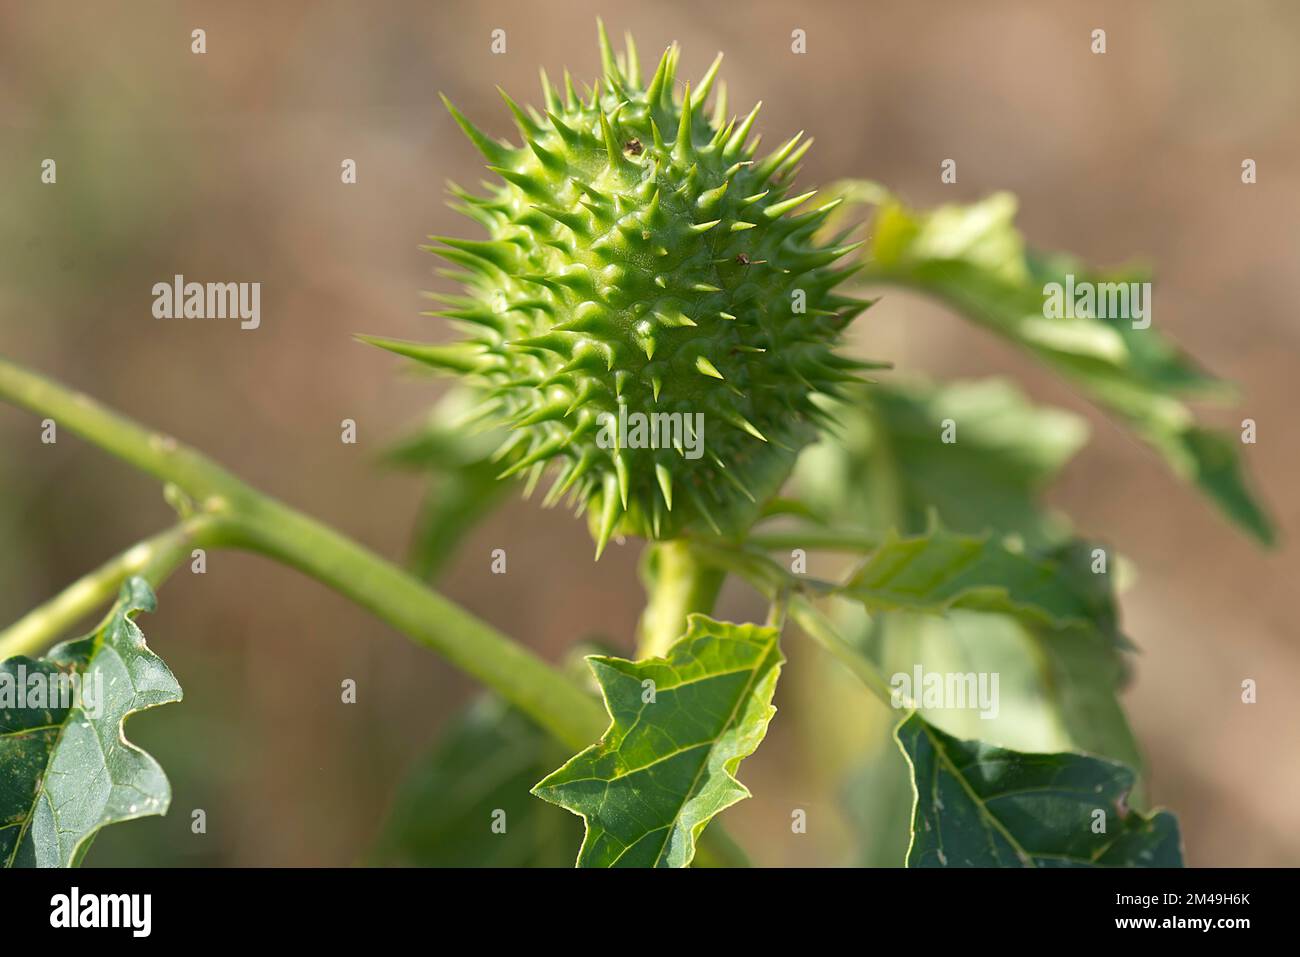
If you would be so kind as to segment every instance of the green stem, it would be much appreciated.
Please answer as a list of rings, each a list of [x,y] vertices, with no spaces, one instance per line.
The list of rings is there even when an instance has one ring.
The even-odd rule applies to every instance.
[[[407,572],[323,524],[273,500],[263,499],[244,509],[232,519],[232,543],[298,569],[346,597],[494,690],[572,749],[581,750],[599,738],[609,723],[603,708],[577,684],[529,650],[435,592]]]
[[[580,750],[598,738],[608,723],[601,707],[574,682],[530,651],[429,589],[401,569],[313,519],[257,491],[198,452],[150,430],[82,395],[0,358],[0,397],[55,420],[59,425],[163,481],[172,483],[196,501],[201,514],[219,528],[224,543],[260,552],[299,569],[360,604],[419,643],[433,649],[501,695],[568,746]],[[115,572],[113,564],[93,574],[86,597],[65,594],[54,600],[53,620],[61,620],[103,593]],[[29,643],[49,630],[42,622],[40,631],[25,625],[17,640]]]
[[[648,601],[641,622],[637,658],[664,656],[671,645],[685,633],[687,615],[694,613],[711,613],[726,576],[726,571],[697,558],[687,540],[675,539],[649,544],[642,560],[641,576],[647,592]]]
[[[123,581],[133,575],[142,575],[156,588],[191,555],[192,549],[219,544],[219,530],[216,521],[208,516],[197,516],[133,546],[67,587],[58,595],[34,609],[0,633],[0,660],[20,655],[34,655],[63,635],[85,617],[100,609],[114,599]]]
[[[769,551],[799,548],[818,550],[858,553],[870,552],[879,547],[879,539],[865,531],[849,528],[837,529],[819,528],[812,525],[787,529],[752,532],[746,539],[747,543]]]
[[[254,489],[201,454],[108,409],[91,399],[0,358],[0,397],[54,420],[61,426],[165,482],[172,483],[197,503],[199,512],[176,528],[131,548],[0,634],[1,647],[34,650],[53,634],[112,598],[124,577],[139,572],[158,584],[198,545],[231,546],[254,551],[298,569],[359,604],[421,645],[429,647],[500,695],[568,747],[580,751],[599,738],[609,723],[603,708],[574,681],[530,651],[425,586],[421,581],[332,529]],[[716,824],[701,840],[700,864],[718,866],[747,866],[745,856]]]
[[[892,690],[882,674],[863,654],[840,635],[838,631],[822,612],[804,596],[792,596],[789,606],[789,614],[802,631],[828,651],[853,673],[882,703],[892,707]]]
[[[767,558],[739,547],[696,542],[695,551],[700,559],[735,573],[746,580],[762,594],[775,603],[786,601],[788,615],[806,635],[821,645],[849,669],[882,702],[890,705],[892,692],[885,678],[873,664],[844,638],[813,602],[812,597],[827,590],[826,583],[789,575],[784,569]]]

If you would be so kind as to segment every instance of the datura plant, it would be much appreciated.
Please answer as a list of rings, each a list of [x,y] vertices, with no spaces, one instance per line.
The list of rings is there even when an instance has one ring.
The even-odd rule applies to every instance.
[[[600,29],[603,74],[591,87],[544,82],[537,109],[504,97],[518,140],[497,140],[446,104],[495,177],[476,193],[453,186],[454,206],[478,224],[475,237],[434,237],[459,292],[434,296],[455,334],[420,342],[361,337],[454,379],[421,427],[391,450],[391,460],[431,477],[408,570],[248,485],[202,455],[15,364],[0,359],[0,394],[162,480],[179,524],[129,549],[0,633],[0,859],[7,865],[77,865],[102,826],[167,810],[171,790],[159,764],[126,741],[122,722],[133,712],[181,699],[179,686],[135,622],[165,578],[198,547],[251,549],[317,578],[484,683],[490,693],[453,725],[397,796],[370,861],[412,864],[732,865],[748,858],[713,818],[749,794],[737,772],[765,738],[785,660],[781,644],[801,635],[829,654],[799,657],[813,668],[842,667],[891,719],[891,745],[845,771],[850,819],[885,808],[864,835],[897,824],[893,850],[859,859],[916,866],[1180,865],[1183,847],[1174,815],[1149,806],[1139,751],[1116,700],[1134,645],[1121,628],[1116,595],[1127,563],[1041,503],[1042,491],[1087,438],[1081,418],[1035,405],[1003,379],[936,385],[857,357],[845,334],[876,293],[896,287],[931,296],[1040,360],[1128,428],[1261,543],[1272,543],[1272,524],[1244,481],[1233,438],[1201,425],[1185,401],[1232,394],[1146,321],[1104,307],[1146,277],[1028,250],[1008,195],[920,212],[868,180],[837,182],[820,195],[795,184],[809,140],[795,134],[765,154],[755,134],[758,109],[732,117],[716,60],[696,84],[681,82],[675,44],[645,81],[633,43],[617,55]],[[598,557],[613,539],[646,538],[641,570],[648,597],[631,660],[601,649],[582,666],[550,663],[427,587],[463,535],[519,486],[528,493],[548,477],[544,505],[567,500],[590,521]],[[771,604],[764,622],[730,623],[710,617],[727,578],[743,580]],[[106,691],[94,698],[24,697],[35,676]],[[90,636],[41,651],[84,616],[114,603]],[[1054,312],[1050,290],[1099,289]],[[510,839],[489,833],[497,812],[511,816]],[[448,786],[473,773],[475,789]]]

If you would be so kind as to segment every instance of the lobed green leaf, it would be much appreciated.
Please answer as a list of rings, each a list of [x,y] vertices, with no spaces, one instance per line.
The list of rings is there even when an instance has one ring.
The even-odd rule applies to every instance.
[[[1133,270],[1106,273],[1094,270],[1065,255],[1031,255],[1014,223],[1016,203],[1011,194],[999,193],[970,206],[946,205],[924,213],[912,210],[882,191],[849,187],[850,196],[881,204],[874,221],[870,252],[861,275],[865,281],[902,285],[940,298],[964,315],[1020,345],[1082,390],[1086,396],[1120,419],[1159,454],[1179,476],[1196,484],[1236,523],[1265,544],[1274,542],[1275,532],[1270,519],[1247,486],[1232,438],[1199,425],[1185,398],[1231,395],[1231,387],[1202,370],[1187,354],[1163,337],[1154,326],[1139,330],[1129,321],[1085,315],[1072,318],[1047,318],[1044,307],[1047,282],[1065,283],[1066,274],[1095,283],[1141,281],[1147,277]]]
[[[717,622],[699,614],[689,616],[686,634],[671,646],[666,657],[636,662],[598,655],[588,658],[613,721],[599,743],[583,751],[538,784],[532,793],[583,817],[587,831],[576,863],[581,867],[647,866],[684,867],[692,863],[699,835],[714,816],[750,794],[734,775],[741,761],[759,747],[775,708],[770,704],[783,659],[775,628]]]
[[[29,686],[49,685],[48,678],[77,679],[82,693],[55,701],[0,700],[0,861],[7,867],[66,867],[79,865],[96,833],[106,825],[167,812],[171,797],[170,783],[156,760],[126,740],[122,724],[131,713],[181,700],[182,690],[165,663],[148,648],[133,618],[139,611],[153,611],[156,604],[152,590],[143,578],[134,577],[123,583],[117,603],[99,629],[86,637],[61,644],[42,659],[12,658],[0,665],[0,696],[24,675]],[[31,675],[42,676],[32,685]]]
[[[1089,546],[1079,543],[1045,553],[1023,552],[992,536],[961,536],[936,527],[927,534],[903,537],[893,530],[836,591],[863,604],[870,611],[916,611],[940,614],[959,609],[1010,615],[1032,625],[1045,625],[1059,630],[1078,626],[1099,633],[1118,645],[1128,644],[1118,629],[1117,614],[1103,575],[1092,575],[1086,564]]]

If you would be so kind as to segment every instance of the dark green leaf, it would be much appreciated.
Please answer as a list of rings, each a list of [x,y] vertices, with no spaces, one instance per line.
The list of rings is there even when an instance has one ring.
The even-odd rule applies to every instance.
[[[171,799],[170,784],[157,761],[125,740],[123,722],[129,714],[182,699],[181,688],[165,664],[147,646],[133,616],[156,607],[150,586],[137,576],[124,583],[117,603],[103,624],[92,635],[57,646],[43,659],[13,658],[0,665],[0,861],[6,866],[72,866],[79,863],[95,834],[107,824],[166,813]],[[41,685],[59,694],[38,702],[5,697],[16,690],[21,676],[27,692]],[[75,685],[80,693],[70,694],[49,684],[62,679],[69,690]]]
[[[912,824],[913,836],[907,859],[908,866],[992,866],[1173,867],[1182,865],[1181,841],[1176,817],[1163,810],[1146,817],[1126,805],[1135,775],[1121,764],[1098,758],[1070,753],[1024,753],[951,737],[913,713],[898,726],[897,737],[911,765],[916,794]]]

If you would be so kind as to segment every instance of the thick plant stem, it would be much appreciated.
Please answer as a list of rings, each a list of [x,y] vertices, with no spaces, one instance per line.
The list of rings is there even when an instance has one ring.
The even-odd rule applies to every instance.
[[[530,651],[435,592],[407,572],[328,527],[275,501],[262,500],[243,510],[229,521],[232,543],[298,569],[346,597],[488,686],[572,749],[583,749],[599,738],[609,722],[601,706],[569,678]]]
[[[54,420],[61,426],[187,494],[199,511],[177,527],[128,550],[1,633],[5,652],[33,652],[79,618],[111,600],[122,580],[140,573],[157,585],[199,545],[241,547],[290,565],[335,590],[482,682],[568,747],[581,751],[599,738],[610,722],[603,708],[574,681],[530,651],[446,599],[397,566],[323,524],[259,492],[201,454],[108,409],[89,398],[0,358],[0,397]],[[748,866],[745,855],[716,824],[701,839],[698,863],[705,866]]]
[[[727,573],[715,565],[700,561],[686,540],[677,539],[649,544],[642,560],[641,576],[647,592],[648,602],[641,619],[638,658],[663,656],[674,641],[684,635],[687,616],[692,613],[710,613],[713,608]]]
[[[608,723],[601,707],[574,682],[531,652],[428,588],[401,569],[333,530],[257,491],[201,454],[103,407],[95,401],[0,358],[0,397],[25,407],[185,492],[220,533],[224,542],[261,552],[303,571],[360,604],[419,643],[434,650],[502,696],[571,748],[580,749],[596,741]],[[93,591],[56,601],[55,615],[68,615],[100,593]],[[92,573],[92,589],[105,587],[114,577],[112,568],[100,577]],[[29,624],[23,634],[37,635]]]
[[[133,575],[142,575],[156,588],[182,563],[190,556],[192,549],[219,544],[219,528],[209,516],[197,516],[133,546],[67,587],[58,595],[34,609],[0,633],[0,660],[19,655],[34,655],[61,636],[81,620],[112,601],[124,580]]]

